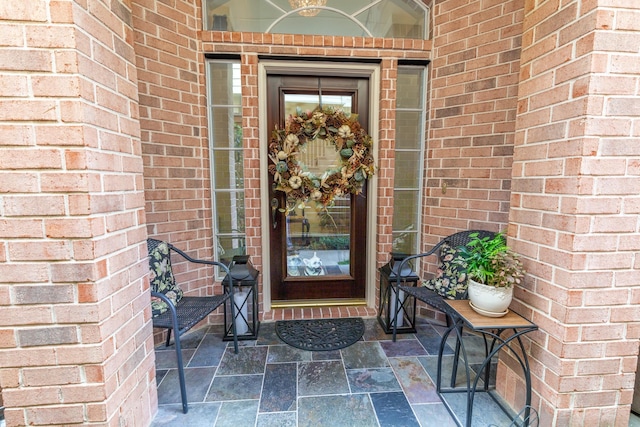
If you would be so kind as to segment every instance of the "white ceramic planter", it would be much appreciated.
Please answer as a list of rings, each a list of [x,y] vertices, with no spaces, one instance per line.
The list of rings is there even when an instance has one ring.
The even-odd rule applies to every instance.
[[[508,308],[513,298],[513,287],[495,287],[482,284],[469,279],[468,294],[472,308],[481,314],[487,315],[493,317],[499,317],[504,315],[508,312]]]

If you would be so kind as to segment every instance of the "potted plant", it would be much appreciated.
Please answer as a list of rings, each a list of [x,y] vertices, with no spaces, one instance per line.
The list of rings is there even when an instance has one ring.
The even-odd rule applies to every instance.
[[[478,313],[493,317],[499,317],[506,314],[512,299],[514,285],[520,284],[524,276],[525,271],[519,257],[506,244],[504,232],[500,232],[491,237],[481,238],[476,234],[466,246],[459,249],[461,259],[466,263],[467,275],[469,279],[468,286],[468,293],[471,307]]]

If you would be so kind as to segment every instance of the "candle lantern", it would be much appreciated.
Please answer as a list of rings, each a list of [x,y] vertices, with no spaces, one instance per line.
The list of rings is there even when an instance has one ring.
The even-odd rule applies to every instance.
[[[231,308],[230,304],[235,304],[234,308],[238,340],[249,340],[256,339],[258,335],[259,324],[258,317],[258,291],[257,287],[259,271],[255,269],[249,260],[249,255],[239,255],[234,256],[229,268],[234,287],[233,298],[231,298],[224,304],[224,326],[225,332],[223,338],[224,341],[228,341],[233,340],[233,334],[231,318]],[[223,286],[228,287],[230,281],[228,275],[222,280]]]
[[[393,333],[393,324],[397,319],[397,333],[412,333],[416,332],[415,325],[416,305],[416,301],[414,297],[400,290],[399,299],[400,303],[396,311],[396,298],[398,274],[400,277],[400,284],[403,286],[416,286],[420,279],[414,271],[410,263],[405,263],[401,272],[398,272],[402,260],[409,256],[408,254],[396,253],[391,253],[391,260],[379,269],[380,275],[378,321],[387,335]]]

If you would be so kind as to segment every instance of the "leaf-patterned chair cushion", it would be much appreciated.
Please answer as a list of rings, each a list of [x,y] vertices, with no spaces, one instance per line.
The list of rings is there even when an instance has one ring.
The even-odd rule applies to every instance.
[[[437,270],[435,277],[427,281],[423,282],[423,286],[434,291],[444,298],[451,299],[462,299],[466,297],[468,284],[467,280],[466,265],[465,261],[461,258],[457,250],[444,243],[440,249],[440,264]]]
[[[152,291],[161,293],[165,295],[176,305],[183,296],[183,292],[176,284],[171,265],[169,245],[165,242],[160,242],[155,248],[149,250],[149,266],[151,271],[150,286]],[[152,308],[152,316],[157,316],[167,311],[168,307],[167,303],[157,298],[152,298],[151,304]]]

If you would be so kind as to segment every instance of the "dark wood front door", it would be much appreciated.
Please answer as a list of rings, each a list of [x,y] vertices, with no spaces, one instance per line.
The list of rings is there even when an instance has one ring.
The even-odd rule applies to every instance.
[[[278,209],[285,206],[286,201],[283,193],[273,190],[272,176],[269,182],[271,206],[270,249],[271,296],[273,304],[317,301],[328,304],[337,303],[341,300],[365,299],[366,282],[367,192],[366,183],[363,193],[357,196],[349,195],[336,199],[335,204],[322,211],[311,206],[297,207],[287,215]],[[340,108],[349,113],[358,115],[358,120],[364,129],[368,129],[368,79],[307,76],[270,75],[267,79],[267,112],[268,130],[284,126],[286,118],[299,108],[303,111],[311,111],[319,106]],[[318,176],[338,164],[338,154],[332,146],[313,141],[308,143],[300,158],[312,173]]]

